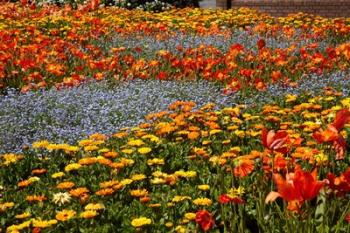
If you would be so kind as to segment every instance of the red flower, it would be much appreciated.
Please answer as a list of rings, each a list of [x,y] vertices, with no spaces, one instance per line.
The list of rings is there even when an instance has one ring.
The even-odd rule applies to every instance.
[[[334,174],[330,173],[327,176],[328,184],[329,188],[335,191],[336,195],[338,196],[342,196],[349,192],[350,192],[350,167],[338,177],[337,178]]]
[[[314,133],[313,134],[314,139],[319,143],[328,142],[333,143],[333,147],[334,147],[337,153],[336,155],[336,159],[344,159],[344,153],[347,145],[345,140],[341,134],[338,133],[343,129],[343,128],[346,123],[350,121],[350,114],[349,110],[345,109],[341,109],[343,110],[338,111],[336,115],[336,117],[333,123],[328,125],[326,130],[322,130]]]
[[[236,196],[232,196],[227,194],[223,194],[219,196],[219,201],[221,204],[225,204],[231,202],[235,203],[236,204],[244,204],[245,202],[244,200]]]
[[[260,39],[257,41],[257,45],[259,50],[263,49],[266,45],[266,43],[264,39]]]
[[[157,79],[161,80],[165,80],[167,77],[167,73],[162,71],[158,73],[160,74],[157,75]]]
[[[264,127],[262,130],[262,142],[265,147],[271,150],[272,150],[285,154],[288,152],[288,149],[286,145],[285,145],[289,138],[287,132],[283,131],[278,131],[276,134],[274,130],[267,131],[266,127],[265,129]]]
[[[215,224],[214,220],[212,216],[208,211],[204,210],[201,210],[196,213],[196,217],[195,219],[196,223],[200,225],[200,226],[203,231],[207,231],[211,229],[214,225]]]
[[[265,202],[274,201],[277,197],[281,197],[288,202],[292,202],[294,207],[301,206],[302,203],[307,200],[311,200],[315,198],[318,194],[320,190],[324,185],[324,181],[317,181],[317,169],[313,170],[311,173],[297,168],[295,173],[288,173],[285,180],[280,174],[274,174],[274,181],[277,186],[278,192],[271,192],[266,198]]]
[[[350,214],[347,214],[347,217],[346,215],[345,219],[350,225]]]

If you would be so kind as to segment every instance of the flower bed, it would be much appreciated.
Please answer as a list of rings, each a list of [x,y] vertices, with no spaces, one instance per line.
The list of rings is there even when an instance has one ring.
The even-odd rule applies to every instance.
[[[187,9],[156,14],[152,14],[140,11],[136,14],[131,11],[115,8],[95,10],[89,5],[85,8],[78,10],[50,6],[35,10],[28,8],[21,8],[17,5],[7,4],[2,6],[1,13],[5,20],[1,24],[2,32],[0,36],[2,51],[0,62],[0,86],[4,88],[8,87],[21,88],[22,92],[54,86],[61,88],[67,86],[76,86],[87,80],[103,80],[159,79],[163,80],[176,79],[203,79],[219,82],[226,86],[227,92],[253,88],[263,90],[271,83],[280,82],[291,85],[306,73],[320,73],[349,69],[349,54],[350,46],[348,42],[350,28],[348,19],[340,19],[336,20],[319,18],[306,15],[298,15],[277,19],[245,9],[234,11],[216,11],[193,9]],[[138,43],[145,39],[148,43]]]
[[[0,153],[0,232],[274,232],[350,232],[350,159],[348,150],[350,127],[350,45],[349,40],[350,22],[349,18],[331,19],[302,14],[278,18],[247,9],[223,11],[192,9],[171,10],[160,13],[151,13],[139,10],[131,11],[115,7],[103,8],[91,1],[74,9],[67,4],[61,8],[53,5],[41,7],[31,4],[26,7],[12,3],[0,4]]]

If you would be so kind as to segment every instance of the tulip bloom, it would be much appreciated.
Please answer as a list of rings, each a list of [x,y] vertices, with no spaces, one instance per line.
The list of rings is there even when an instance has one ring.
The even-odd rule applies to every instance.
[[[350,192],[350,167],[338,177],[337,178],[334,174],[330,173],[327,176],[328,184],[329,188],[333,190],[336,194],[338,196],[343,196],[348,193]]]
[[[347,145],[345,140],[341,134],[339,133],[343,128],[346,123],[350,121],[350,114],[349,110],[345,109],[343,109],[337,112],[336,117],[333,123],[328,125],[326,130],[322,130],[314,133],[313,136],[315,140],[319,143],[328,142],[333,143],[333,146],[337,152],[336,157],[337,160],[344,159],[344,153]]]
[[[287,149],[286,142],[287,142],[289,138],[287,132],[283,131],[278,131],[276,134],[274,130],[267,131],[266,127],[265,129],[264,127],[262,130],[262,142],[265,147],[271,150],[279,152],[283,154],[286,154],[288,151],[288,147]]]
[[[204,210],[201,210],[196,213],[196,217],[195,219],[196,223],[200,225],[200,226],[203,231],[207,231],[211,229],[214,226],[215,222],[212,216],[208,211]]]
[[[320,189],[324,186],[324,181],[317,181],[317,169],[314,169],[311,173],[297,168],[295,173],[288,173],[285,180],[280,174],[273,174],[274,181],[277,186],[278,192],[270,192],[266,198],[265,202],[267,203],[273,201],[278,197],[282,198],[288,202],[288,209],[293,211],[298,210],[303,203],[305,201],[314,199],[319,193]]]

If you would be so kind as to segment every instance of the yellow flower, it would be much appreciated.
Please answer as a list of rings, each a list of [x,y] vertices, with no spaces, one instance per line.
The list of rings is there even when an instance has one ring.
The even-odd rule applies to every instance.
[[[70,164],[65,167],[65,171],[68,172],[72,171],[73,170],[77,170],[83,166],[77,163],[73,163],[71,164]]]
[[[78,142],[79,147],[80,146],[83,147],[93,144],[94,141],[91,139],[85,139]]]
[[[91,146],[86,146],[84,147],[84,151],[89,152],[90,151],[94,151],[99,149],[99,147],[95,145],[89,145]]]
[[[104,204],[100,203],[88,203],[90,204],[86,205],[84,209],[87,210],[93,210],[95,211],[105,209],[105,208]]]
[[[29,228],[31,226],[32,220],[27,220],[29,221],[26,221],[18,225],[13,225],[9,226],[6,230],[6,232],[9,232],[14,233],[19,232],[24,229],[27,228]]]
[[[297,96],[295,95],[288,94],[285,96],[286,100],[287,103],[292,102],[294,102],[297,98]]]
[[[47,228],[52,226],[53,225],[57,224],[57,220],[47,220],[47,221],[39,219],[33,219],[32,222],[33,227],[43,228]]]
[[[87,210],[85,211],[80,213],[80,218],[83,218],[88,219],[93,218],[99,214],[94,210]]]
[[[219,129],[212,129],[214,130],[210,130],[209,134],[212,135],[214,135],[223,131]]]
[[[15,218],[18,219],[22,219],[30,217],[32,215],[28,212],[24,212],[24,213],[16,215]]]
[[[180,225],[175,228],[175,229],[177,233],[186,233],[186,228],[182,226],[181,227]]]
[[[131,179],[124,179],[119,183],[122,184],[124,186],[132,183],[134,181]]]
[[[50,144],[48,141],[44,140],[45,141],[38,141],[33,143],[32,146],[34,149],[38,149],[45,148]]]
[[[205,190],[209,190],[210,188],[210,186],[205,184],[204,185],[200,185],[196,186],[198,187],[198,189],[205,191]]]
[[[134,146],[140,146],[144,144],[144,142],[142,140],[138,139],[134,140],[132,140],[128,141],[127,145]]]
[[[50,176],[54,179],[59,178],[64,176],[66,174],[63,172],[58,172],[53,174]]]
[[[109,149],[107,148],[103,148],[97,151],[100,153],[104,153],[109,152]]]
[[[135,190],[130,190],[130,192],[131,196],[138,197],[143,197],[148,195],[148,191],[145,189],[140,190],[142,189],[137,189]]]
[[[31,177],[27,180],[32,183],[35,182],[40,181],[40,178],[36,176],[32,176],[34,177]]]
[[[186,172],[182,170],[178,171],[177,170],[174,174],[181,177],[188,178],[195,177],[197,175],[196,171],[188,171]]]
[[[152,159],[147,160],[147,164],[150,166],[155,165],[164,165],[165,163],[164,164],[164,159],[154,158]]]
[[[7,202],[3,203],[0,203],[0,213],[6,211],[8,209],[12,208],[14,206],[14,202]]]
[[[235,129],[234,134],[241,138],[243,138],[245,136],[245,132],[241,130],[236,130]]]
[[[79,147],[75,146],[67,146],[69,147],[65,148],[66,151],[71,152],[75,152],[79,151]]]
[[[211,200],[207,198],[198,198],[194,200],[193,199],[193,203],[196,205],[205,206],[210,206],[212,204],[212,200]]]
[[[245,190],[243,186],[239,186],[238,188],[232,188],[228,191],[228,195],[232,196],[233,197],[242,196],[245,192]]]
[[[176,202],[174,203],[180,202],[186,200],[191,200],[191,197],[187,196],[175,196],[172,200],[172,202]]]
[[[138,149],[138,152],[141,154],[146,154],[152,151],[152,149],[148,147],[142,147]]]
[[[131,179],[134,181],[137,181],[146,179],[146,176],[143,174],[136,174],[132,175]]]
[[[151,184],[163,184],[167,182],[164,180],[164,179],[156,177],[157,178],[155,178],[151,180]]]
[[[74,217],[76,214],[77,213],[73,210],[63,210],[59,212],[56,215],[56,219],[60,221],[67,221]]]
[[[11,153],[9,154],[5,154],[1,156],[0,157],[1,158],[2,158],[6,161],[3,164],[6,166],[11,165],[9,164],[15,163],[23,158],[23,156],[22,155],[18,155]]]
[[[132,226],[135,227],[141,227],[145,225],[148,225],[152,223],[152,220],[148,218],[144,217],[140,217],[140,218],[133,219],[131,223]]]
[[[187,219],[190,220],[194,220],[196,218],[196,214],[191,212],[190,212],[188,213],[187,213],[183,216]]]
[[[130,154],[134,152],[134,150],[132,149],[124,149],[120,151],[126,154]]]
[[[324,154],[322,150],[321,152],[315,155],[315,160],[316,160],[318,164],[322,164],[328,161],[328,159],[327,155]]]
[[[173,223],[171,222],[167,222],[166,221],[165,226],[169,228],[173,227]]]

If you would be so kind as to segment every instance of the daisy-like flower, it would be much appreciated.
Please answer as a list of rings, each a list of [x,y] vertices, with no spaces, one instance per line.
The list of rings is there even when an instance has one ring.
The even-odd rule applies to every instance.
[[[32,222],[32,226],[34,227],[43,228],[47,228],[52,226],[53,225],[57,224],[57,220],[41,220],[40,218],[38,219],[33,219]]]
[[[204,185],[199,185],[197,186],[199,190],[201,190],[205,191],[210,189],[210,186],[206,184],[202,184]]]
[[[152,220],[148,218],[144,217],[140,217],[140,218],[133,219],[131,223],[132,226],[135,227],[141,227],[145,225],[148,225],[152,223]]]
[[[211,200],[207,198],[198,198],[194,200],[193,199],[193,203],[196,205],[203,206],[210,206],[212,204],[212,200]]]
[[[50,176],[54,179],[56,179],[64,176],[66,174],[63,172],[58,172],[53,174]]]
[[[80,218],[90,219],[93,218],[98,215],[97,211],[93,210],[87,210],[85,211],[80,213]]]
[[[77,169],[81,168],[81,165],[77,163],[73,163],[71,164],[70,164],[65,167],[65,171],[68,172],[75,170],[79,170]]]
[[[138,149],[138,152],[141,154],[147,154],[152,151],[152,149],[148,147],[142,147]]]
[[[24,219],[29,217],[32,215],[28,212],[24,212],[24,213],[16,215],[15,218],[18,219]]]
[[[66,203],[69,203],[71,199],[71,195],[68,193],[66,192],[62,193],[64,192],[60,192],[53,195],[53,202],[58,205],[60,206]]]
[[[56,219],[60,221],[67,221],[72,218],[76,215],[76,212],[73,210],[63,210],[59,212],[56,215]]]
[[[89,203],[91,204],[87,204],[85,207],[85,210],[93,210],[95,211],[105,209],[105,208],[104,204],[100,203]]]

